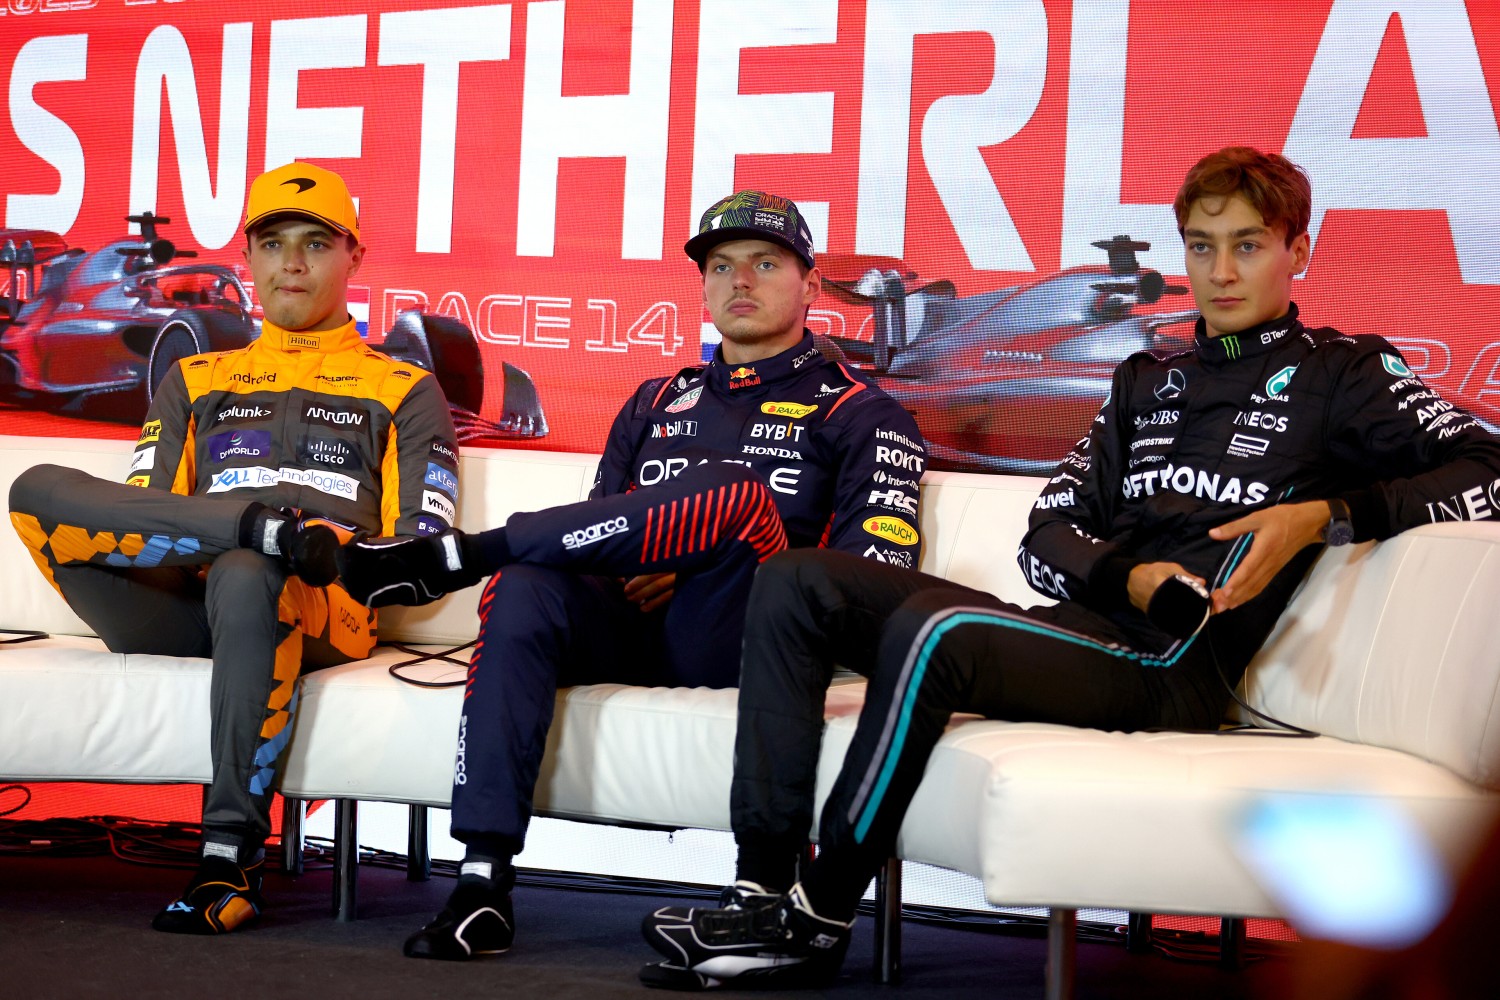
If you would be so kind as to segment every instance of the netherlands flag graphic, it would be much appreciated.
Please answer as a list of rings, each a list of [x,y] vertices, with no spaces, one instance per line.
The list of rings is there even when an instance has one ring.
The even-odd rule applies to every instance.
[[[712,321],[711,315],[706,305],[703,307],[700,333],[701,359],[704,363],[712,360],[715,350],[722,340],[722,336]]]
[[[349,314],[355,319],[358,334],[362,338],[368,338],[369,334],[370,299],[370,288],[366,286],[348,285],[347,307]]]

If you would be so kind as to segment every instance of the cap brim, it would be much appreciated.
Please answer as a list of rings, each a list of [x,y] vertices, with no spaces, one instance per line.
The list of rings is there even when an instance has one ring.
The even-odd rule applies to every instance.
[[[741,226],[716,229],[700,233],[688,240],[684,245],[684,252],[701,267],[712,249],[720,244],[734,240],[747,239],[762,240],[780,245],[791,251],[810,267],[816,266],[814,261],[807,258],[788,240],[776,234],[760,228]]]
[[[285,208],[265,212],[246,222],[242,231],[247,234],[255,227],[268,220],[283,217],[300,217],[314,220],[328,226],[336,232],[351,236],[356,235],[353,231],[328,218],[303,209]]]

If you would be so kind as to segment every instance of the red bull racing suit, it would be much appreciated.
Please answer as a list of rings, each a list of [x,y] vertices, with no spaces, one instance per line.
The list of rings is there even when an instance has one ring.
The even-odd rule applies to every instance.
[[[893,844],[930,752],[953,712],[1117,730],[1217,727],[1242,672],[1271,629],[1320,547],[1305,548],[1254,600],[1214,617],[1192,638],[1175,639],[1158,630],[1127,600],[1125,580],[1138,562],[1177,562],[1216,588],[1224,583],[1252,540],[1214,541],[1207,531],[1270,504],[1340,497],[1349,507],[1356,540],[1379,539],[1430,521],[1500,517],[1500,443],[1465,411],[1445,400],[1408,369],[1399,353],[1381,337],[1304,329],[1294,307],[1287,316],[1234,335],[1208,339],[1200,322],[1193,350],[1169,356],[1138,353],[1118,366],[1104,408],[1040,493],[1018,554],[1030,585],[1059,603],[1026,610],[943,580],[850,562],[833,553],[785,553],[762,566],[750,600],[748,617],[764,626],[746,633],[732,812],[741,851],[741,877],[786,887],[795,853],[810,826],[823,703],[836,649],[839,663],[871,678],[857,730],[818,827],[823,854],[805,883],[812,899],[835,915],[852,906]]]
[[[253,501],[327,519],[331,525],[383,534],[437,533],[450,525],[458,502],[457,453],[449,411],[434,376],[366,347],[351,322],[330,332],[289,332],[265,322],[260,338],[242,350],[188,357],[166,374],[148,412],[125,485],[100,481],[76,470],[39,465],[18,478],[11,494],[11,519],[45,575],[112,651],[212,657],[212,781],[203,813],[206,840],[254,848],[267,835],[271,789],[297,704],[296,680],[303,664],[321,666],[367,656],[375,641],[375,616],[337,586],[311,587],[259,552],[240,547],[240,522]]]
[[[481,599],[482,628],[466,689],[453,798],[453,835],[493,856],[506,857],[521,851],[558,685],[604,682],[723,687],[736,684],[746,596],[758,563],[787,546],[823,546],[893,565],[915,567],[920,549],[916,499],[926,454],[912,417],[885,393],[826,359],[807,334],[795,348],[751,365],[728,365],[719,354],[710,364],[643,383],[614,420],[590,501],[511,517],[504,528],[516,560],[490,580]],[[679,572],[674,595],[665,608],[646,614],[624,597],[620,579],[655,572]]]

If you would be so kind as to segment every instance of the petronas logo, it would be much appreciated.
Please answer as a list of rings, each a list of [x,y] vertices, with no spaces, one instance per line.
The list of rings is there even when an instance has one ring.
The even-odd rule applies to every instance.
[[[1265,388],[1268,395],[1273,396],[1278,395],[1286,389],[1298,366],[1292,365],[1284,368],[1272,376],[1267,382]]]

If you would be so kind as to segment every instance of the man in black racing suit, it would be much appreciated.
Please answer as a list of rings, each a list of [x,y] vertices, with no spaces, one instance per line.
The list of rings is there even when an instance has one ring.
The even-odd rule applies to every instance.
[[[501,529],[397,542],[361,541],[344,547],[344,583],[365,600],[420,602],[493,576],[480,599],[481,629],[466,688],[454,782],[452,830],[467,848],[458,885],[441,914],[404,944],[408,956],[457,960],[508,949],[512,939],[512,857],[522,849],[558,686],[601,682],[720,687],[736,684],[746,597],[757,565],[783,548],[818,546],[898,566],[915,567],[918,558],[917,487],[926,457],[914,420],[893,399],[822,355],[802,323],[821,285],[807,228],[793,202],[760,192],[740,192],[711,206],[686,250],[703,271],[705,300],[724,341],[709,364],[643,383],[614,420],[589,501],[511,517]]]
[[[213,657],[210,691],[212,777],[204,799],[201,862],[181,896],[155,916],[156,930],[202,934],[229,932],[259,915],[263,852],[276,778],[297,708],[299,671],[366,657],[376,642],[376,617],[335,583],[336,525],[391,534],[434,534],[448,528],[457,499],[457,456],[449,411],[435,376],[364,345],[347,310],[347,284],[364,255],[354,203],[337,173],[294,162],[255,179],[247,202],[245,252],[266,317],[259,338],[244,349],[186,357],[163,376],[140,435],[125,484],[101,481],[75,469],[39,464],[18,477],[10,493],[11,520],[49,581],[113,652]]]
[[[649,916],[642,930],[665,960],[642,970],[649,984],[690,989],[719,985],[802,986],[825,982],[839,969],[857,903],[894,842],[929,755],[953,712],[1119,730],[1217,727],[1236,684],[1323,543],[1380,539],[1436,519],[1496,517],[1500,494],[1500,442],[1423,383],[1384,339],[1303,327],[1290,300],[1292,278],[1306,266],[1311,189],[1303,173],[1283,158],[1240,147],[1212,153],[1191,170],[1175,203],[1200,318],[1191,351],[1135,354],[1118,366],[1104,408],[1040,493],[1018,555],[1023,574],[1056,605],[1021,610],[990,595],[921,574],[851,563],[838,553],[794,552],[768,560],[755,581],[748,612],[760,626],[745,639],[731,816],[740,850],[736,910],[667,907]],[[824,699],[835,661],[870,678],[857,730],[819,822],[820,855],[793,886],[794,862],[811,822]]]

